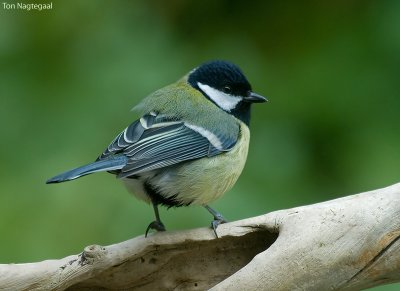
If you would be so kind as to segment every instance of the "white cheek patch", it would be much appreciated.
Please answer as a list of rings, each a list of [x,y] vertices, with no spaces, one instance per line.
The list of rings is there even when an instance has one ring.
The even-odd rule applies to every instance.
[[[243,99],[240,97],[231,95],[220,91],[207,85],[206,85],[199,82],[197,84],[202,91],[213,101],[222,109],[226,111],[230,111],[236,107],[236,105]]]

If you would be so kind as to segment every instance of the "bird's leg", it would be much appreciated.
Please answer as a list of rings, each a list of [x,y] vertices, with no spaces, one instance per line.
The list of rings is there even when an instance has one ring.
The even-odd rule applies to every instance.
[[[223,223],[226,223],[227,221],[221,214],[207,205],[203,206],[213,215],[214,219],[211,223],[211,228],[212,228],[214,232],[216,237],[218,238],[218,234],[217,234],[216,230],[219,225]]]
[[[152,200],[152,203],[156,219],[156,220],[150,223],[147,228],[145,234],[145,236],[146,238],[150,229],[153,229],[157,231],[164,231],[166,230],[164,224],[161,222],[158,209],[158,206],[156,202]]]

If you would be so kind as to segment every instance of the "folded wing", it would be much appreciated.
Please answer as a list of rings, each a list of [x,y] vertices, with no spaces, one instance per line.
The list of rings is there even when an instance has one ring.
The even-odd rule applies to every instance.
[[[182,121],[172,119],[164,116],[151,113],[134,122],[115,138],[113,141],[98,159],[98,160],[108,159],[112,156],[119,155],[123,155],[127,157],[127,162],[119,171],[114,171],[121,178],[135,175],[144,172],[177,164],[182,162],[201,158],[214,156],[231,149],[236,143],[237,139],[228,138],[223,136],[219,136],[203,128],[186,123]]]

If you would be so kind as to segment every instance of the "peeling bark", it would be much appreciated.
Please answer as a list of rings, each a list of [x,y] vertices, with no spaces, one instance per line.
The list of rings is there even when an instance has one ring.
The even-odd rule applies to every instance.
[[[260,216],[221,225],[217,230],[220,238],[216,239],[211,229],[204,228],[175,232],[156,233],[146,238],[142,236],[120,243],[104,247],[96,245],[86,247],[82,253],[57,260],[23,264],[0,264],[0,290],[203,290],[207,289],[218,290],[337,290],[356,290],[400,281],[400,183],[389,187],[312,205],[274,212]]]

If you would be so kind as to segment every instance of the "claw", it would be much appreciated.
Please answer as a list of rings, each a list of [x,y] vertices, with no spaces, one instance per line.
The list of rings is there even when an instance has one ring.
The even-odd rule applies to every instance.
[[[219,238],[217,233],[216,230],[219,225],[224,223],[228,222],[221,214],[207,205],[203,206],[213,215],[214,219],[211,223],[211,227],[213,230],[216,237]]]
[[[157,231],[166,231],[166,229],[164,225],[161,221],[154,221],[150,223],[147,228],[145,233],[145,237],[147,237],[148,233],[151,230],[149,229],[153,229]]]
[[[216,237],[216,238],[220,238],[219,237],[216,230],[219,225],[227,222],[222,216],[221,214],[220,218],[215,217],[216,219],[211,222],[211,227],[213,230]]]
[[[161,222],[158,209],[158,205],[157,205],[156,201],[152,200],[152,203],[156,219],[156,220],[150,223],[147,228],[145,233],[145,237],[147,237],[148,233],[151,230],[149,229],[153,229],[157,231],[166,231],[166,229],[163,223]]]

